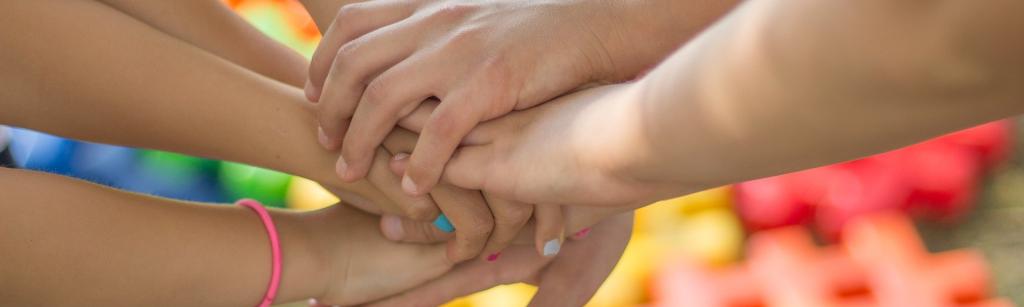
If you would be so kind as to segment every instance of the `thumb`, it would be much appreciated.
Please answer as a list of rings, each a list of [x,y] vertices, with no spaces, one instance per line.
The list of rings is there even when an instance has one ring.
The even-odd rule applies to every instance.
[[[394,215],[382,215],[380,222],[380,228],[383,235],[388,239],[392,241],[410,243],[435,243],[448,241],[454,237],[454,233],[447,233],[434,226],[432,222],[422,222],[408,219]]]

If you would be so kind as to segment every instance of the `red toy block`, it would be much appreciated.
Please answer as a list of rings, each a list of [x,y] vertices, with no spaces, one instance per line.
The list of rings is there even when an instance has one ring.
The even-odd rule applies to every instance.
[[[745,264],[727,268],[707,268],[689,264],[681,264],[667,269],[657,276],[653,296],[655,306],[747,307],[860,306],[902,307],[977,306],[1013,306],[1009,301],[989,298],[989,277],[983,256],[971,250],[960,250],[931,254],[924,247],[907,217],[893,212],[882,212],[855,219],[844,228],[844,245],[817,247],[803,227],[788,227],[759,232],[752,237],[748,246],[748,258]]]
[[[957,220],[969,211],[975,198],[981,170],[975,154],[968,149],[944,143],[932,142],[908,148],[906,153],[903,157],[901,166],[904,170],[905,182],[909,185],[911,190],[909,200],[910,210],[916,215],[943,222],[952,222]]]
[[[793,225],[799,225],[810,221],[813,212],[810,204],[800,199],[799,195],[789,189],[794,186],[782,176],[775,176],[751,181],[735,185],[734,192],[737,202],[737,211],[748,229],[757,230]]]
[[[816,217],[817,229],[824,238],[833,241],[838,238],[841,230],[848,221],[856,217],[875,212],[891,210],[901,210],[905,208],[911,191],[900,168],[894,166],[891,156],[864,159],[842,165],[844,172],[828,190],[817,208]]]
[[[999,120],[945,135],[936,140],[940,142],[956,145],[960,147],[968,149],[977,154],[983,169],[989,169],[996,166],[1001,162],[1007,159],[1011,150],[1014,131],[1014,125],[1012,121],[1008,120]]]
[[[854,217],[878,211],[895,209],[942,222],[954,222],[969,212],[977,192],[979,177],[990,167],[1005,159],[1009,154],[1013,124],[1004,120],[981,125],[904,148],[861,159],[738,184],[735,189],[738,212],[749,230],[754,231],[793,225],[809,224],[811,218],[824,238],[831,240],[837,237],[844,224]]]

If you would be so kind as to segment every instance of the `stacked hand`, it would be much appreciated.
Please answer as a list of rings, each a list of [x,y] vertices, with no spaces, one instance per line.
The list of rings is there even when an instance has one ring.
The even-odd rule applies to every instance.
[[[507,266],[534,277],[558,253],[565,235],[618,213],[643,205],[653,191],[680,190],[620,176],[611,160],[602,159],[600,134],[612,128],[593,124],[609,114],[586,114],[591,103],[627,90],[627,86],[599,88],[557,98],[578,89],[631,79],[660,59],[727,8],[730,4],[687,7],[695,18],[682,22],[663,6],[635,3],[623,4],[588,1],[538,1],[381,0],[344,5],[330,24],[313,58],[305,88],[307,98],[317,104],[319,144],[339,154],[335,170],[343,181],[353,182],[364,177],[382,184],[395,205],[382,205],[357,198],[352,202],[368,211],[382,213],[381,230],[388,239],[411,243],[447,241],[454,236],[429,225],[439,211],[455,225],[454,240],[449,240],[448,258],[455,263],[480,255],[492,263],[476,261],[460,264],[452,273],[421,288],[384,302],[422,303],[424,296],[441,300],[501,283],[522,280],[528,276],[503,276],[454,293],[450,288],[455,281],[480,280],[475,271],[499,272]],[[536,253],[511,244],[531,232]],[[627,36],[618,23],[644,23]],[[569,242],[561,252],[574,253],[588,244]],[[615,261],[606,261],[593,270],[603,277]],[[609,205],[608,209],[579,209],[564,205]],[[597,279],[592,287],[585,285],[577,288],[588,297],[601,281]],[[679,39],[648,42],[645,34]],[[573,122],[578,116],[590,117],[585,127]],[[562,254],[552,265],[574,260]]]

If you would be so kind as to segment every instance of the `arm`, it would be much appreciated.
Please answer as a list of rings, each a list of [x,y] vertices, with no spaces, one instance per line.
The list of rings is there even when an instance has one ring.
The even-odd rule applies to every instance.
[[[0,122],[87,140],[174,151],[213,158],[238,161],[300,175],[347,191],[350,195],[385,208],[396,207],[389,196],[403,193],[384,194],[366,180],[344,185],[334,177],[332,154],[317,148],[313,111],[298,90],[247,70],[181,41],[160,33],[136,20],[97,2],[77,2],[66,4],[33,2],[4,4],[3,27],[12,31],[0,31],[0,40],[6,48],[0,59],[5,68],[0,74],[5,89],[0,92]],[[14,30],[33,25],[33,32]],[[51,41],[59,41],[61,48],[55,48]],[[44,15],[47,22],[36,22]]]
[[[1,122],[81,139],[180,152],[218,159],[238,161],[299,175],[333,187],[347,201],[359,204],[361,208],[379,208],[388,213],[402,213],[421,220],[433,220],[439,211],[434,199],[446,206],[469,208],[449,217],[460,230],[453,242],[453,260],[469,259],[480,253],[491,229],[465,225],[490,220],[490,214],[479,192],[445,187],[428,196],[411,196],[401,192],[397,178],[386,169],[391,155],[381,148],[369,181],[342,183],[335,175],[331,154],[316,146],[316,126],[311,107],[298,89],[269,79],[146,26],[137,20],[96,2],[79,2],[63,5],[46,2],[4,4],[5,13],[12,16],[1,21],[8,30],[0,34],[0,41],[12,47],[0,59],[9,68],[0,73],[0,78],[8,88],[0,95],[0,105],[6,110],[0,117]],[[52,22],[40,23],[33,33],[16,31],[21,25],[34,25],[35,16],[47,16]],[[67,32],[76,24],[91,24],[77,33]],[[48,41],[60,41],[64,48],[52,48]]]
[[[183,1],[144,1],[122,0],[100,0],[102,2],[127,14],[168,35],[201,48],[219,57],[258,73],[293,86],[302,86],[306,79],[305,67],[309,64],[300,54],[275,41],[261,32],[217,0]]]
[[[729,183],[842,161],[894,148],[960,128],[1022,113],[1024,69],[1022,34],[1024,24],[1011,13],[1023,9],[1019,2],[1002,1],[997,4],[949,1],[912,2],[866,1],[855,2],[753,1],[747,3],[680,50],[638,82],[586,90],[482,126],[467,138],[468,145],[445,168],[451,183],[513,199],[537,203],[589,204],[632,207]]]
[[[1004,1],[985,3],[955,1],[897,2],[881,1],[835,2],[795,1],[751,1],[704,36],[683,49],[637,85],[635,114],[647,122],[635,139],[655,140],[639,151],[651,159],[624,159],[633,179],[696,184],[708,187],[838,162],[888,150],[951,131],[1024,112],[1024,60],[1019,55],[1024,53],[1024,22],[1013,13],[1024,9],[1022,2]]]
[[[0,286],[6,290],[0,304],[15,306],[36,305],[135,306],[243,306],[256,304],[262,296],[270,276],[270,251],[267,235],[258,217],[247,208],[189,203],[117,191],[82,181],[38,172],[0,168],[0,192],[5,197],[0,203],[0,245],[5,246],[4,261],[0,262]],[[277,302],[289,302],[314,297],[333,303],[360,303],[394,293],[433,278],[446,270],[443,249],[438,246],[393,244],[378,235],[373,218],[341,205],[315,212],[303,213],[271,211],[282,244],[283,266],[281,286]],[[381,272],[387,272],[388,286],[380,287]]]

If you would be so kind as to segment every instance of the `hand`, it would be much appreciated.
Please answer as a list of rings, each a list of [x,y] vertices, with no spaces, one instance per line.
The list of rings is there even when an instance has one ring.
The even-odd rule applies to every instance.
[[[493,263],[478,261],[461,264],[445,275],[401,294],[369,304],[369,306],[436,306],[456,298],[503,284],[526,282],[540,286],[530,306],[582,306],[593,296],[620,258],[631,235],[632,223],[632,213],[617,215],[593,227],[588,237],[567,242],[561,254],[555,258],[540,257],[523,245],[508,248],[501,259]]]
[[[344,180],[351,181],[365,176],[371,167],[375,149],[400,119],[413,111],[425,99],[436,97],[442,102],[426,123],[401,183],[410,194],[423,195],[437,183],[445,164],[464,135],[478,123],[520,109],[528,108],[588,83],[607,83],[632,77],[644,67],[639,65],[617,66],[612,54],[634,61],[625,50],[641,50],[636,44],[609,51],[606,41],[618,36],[618,16],[626,14],[604,1],[499,1],[424,0],[410,1],[386,0],[351,4],[343,7],[325,35],[312,60],[306,90],[308,98],[319,103],[319,120],[322,130],[321,144],[330,149],[341,147],[338,172]]]
[[[455,192],[465,195],[471,192],[478,201],[482,196],[487,204],[479,205],[482,201],[469,202],[447,201],[438,201],[440,208],[456,228],[455,239],[449,243],[449,255],[451,259],[465,260],[482,253],[484,259],[492,260],[497,258],[501,252],[520,232],[533,215],[537,224],[537,231],[534,237],[539,255],[554,256],[558,251],[564,238],[562,207],[553,205],[536,206],[494,197],[486,193],[461,189],[446,183],[441,183],[429,194],[441,196]],[[391,152],[399,152],[391,162],[391,170],[397,179],[404,173],[409,157],[404,152],[412,151],[417,136],[413,133],[398,127],[385,142],[385,147]],[[382,220],[382,230],[390,239],[397,240],[403,236],[398,218],[394,216],[385,216]],[[451,236],[439,231],[431,225],[425,225],[429,239],[448,238]],[[423,117],[424,112],[417,110],[414,117]]]
[[[630,83],[588,89],[558,98],[542,105],[481,124],[467,136],[444,172],[444,181],[468,189],[477,189],[494,196],[528,203],[612,206],[623,208],[635,208],[664,198],[691,193],[708,187],[698,184],[684,184],[641,179],[628,172],[631,162],[651,155],[660,141],[650,139],[643,123],[643,114],[637,99],[638,83]],[[424,125],[426,112],[419,112],[403,120],[403,125],[416,129]]]
[[[324,262],[327,281],[323,283],[325,287],[318,299],[322,303],[342,305],[361,304],[398,293],[432,279],[448,271],[451,267],[445,256],[444,248],[440,245],[406,244],[392,242],[381,236],[376,226],[376,218],[341,203],[315,212],[304,213],[302,217],[309,228],[310,235]]]

